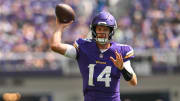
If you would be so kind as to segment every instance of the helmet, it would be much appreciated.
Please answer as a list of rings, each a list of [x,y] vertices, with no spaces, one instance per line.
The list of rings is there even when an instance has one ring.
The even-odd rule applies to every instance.
[[[91,28],[92,34],[93,39],[96,39],[96,34],[97,36],[96,31],[96,27],[97,25],[101,25],[106,26],[110,28],[110,31],[109,36],[107,41],[108,41],[111,40],[111,39],[114,34],[114,29],[118,28],[117,27],[117,24],[115,19],[110,13],[103,11],[101,12],[93,18],[90,28]],[[104,42],[105,44],[106,42],[106,41]],[[98,41],[97,39],[96,41]]]

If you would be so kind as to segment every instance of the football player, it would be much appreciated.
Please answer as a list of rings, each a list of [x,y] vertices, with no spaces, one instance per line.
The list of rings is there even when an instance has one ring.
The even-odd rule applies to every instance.
[[[134,52],[131,46],[117,43],[111,41],[112,36],[114,35],[114,31],[116,27],[117,27],[115,18],[108,12],[103,11],[94,17],[90,26],[92,33],[92,39],[81,39],[81,38],[75,41],[74,46],[73,45],[65,44],[61,42],[61,36],[64,30],[64,28],[71,24],[72,22],[64,24],[57,21],[57,29],[53,35],[52,38],[51,45],[51,49],[56,52],[68,57],[73,58],[77,60],[82,77],[83,81],[83,85],[84,101],[121,101],[120,98],[120,78],[123,76],[126,81],[130,83],[129,84],[133,86],[137,85],[137,80],[136,75],[131,66],[131,62],[130,61],[134,56]]]

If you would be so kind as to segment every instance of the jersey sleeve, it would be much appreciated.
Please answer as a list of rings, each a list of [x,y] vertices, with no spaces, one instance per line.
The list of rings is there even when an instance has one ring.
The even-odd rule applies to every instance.
[[[79,54],[81,51],[81,50],[86,43],[92,40],[87,39],[84,39],[80,38],[76,40],[73,45],[76,49],[77,55],[76,59],[77,57],[78,59]]]
[[[85,39],[80,38],[76,40],[73,45],[76,49],[78,51],[79,51],[81,46],[85,43]]]
[[[123,47],[123,52],[122,54],[123,58],[124,63],[125,62],[132,59],[133,57],[134,59],[134,51],[132,47],[128,45]]]
[[[79,48],[78,40],[76,40],[73,45],[76,49],[78,52]]]
[[[81,43],[81,39],[77,39],[74,43],[73,46],[75,47],[77,55],[76,56],[76,60],[79,56],[80,46],[82,42]]]

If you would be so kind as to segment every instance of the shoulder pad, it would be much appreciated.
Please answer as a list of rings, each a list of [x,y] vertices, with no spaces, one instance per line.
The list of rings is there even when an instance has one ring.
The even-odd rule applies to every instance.
[[[129,45],[121,44],[117,44],[118,48],[119,49],[120,49],[123,57],[125,61],[130,60],[132,58],[134,58],[134,52],[133,48]]]
[[[80,38],[76,40],[74,44],[74,46],[77,50],[81,44],[82,45],[86,43],[92,42],[92,40],[90,39],[84,39]]]

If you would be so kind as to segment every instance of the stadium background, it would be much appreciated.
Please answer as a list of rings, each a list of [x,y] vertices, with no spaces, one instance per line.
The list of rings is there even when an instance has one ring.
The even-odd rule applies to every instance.
[[[75,22],[72,26],[67,29],[63,35],[63,41],[67,43],[71,44],[79,37],[89,37],[89,25],[93,15],[102,10],[108,10],[116,17],[118,25],[118,29],[113,39],[118,42],[128,44],[134,48],[136,57],[132,62],[133,67],[138,76],[138,85],[135,87],[129,87],[123,79],[121,85],[121,95],[122,101],[180,101],[180,47],[180,0],[0,0],[0,93],[1,95],[6,92],[18,92],[22,94],[21,101],[83,101],[82,86],[79,71],[75,61],[52,52],[49,47],[50,37],[55,29],[55,18],[54,9],[56,4],[61,3],[66,3],[72,6],[77,15]],[[1,97],[0,101],[3,101]]]

